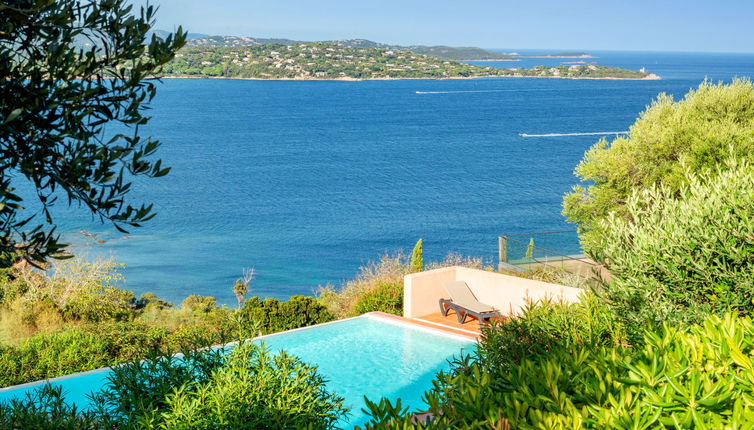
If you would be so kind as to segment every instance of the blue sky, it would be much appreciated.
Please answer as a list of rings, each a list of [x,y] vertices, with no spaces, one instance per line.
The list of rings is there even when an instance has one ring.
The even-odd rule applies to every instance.
[[[180,23],[190,31],[200,33],[265,37],[282,37],[305,40],[360,38],[395,44],[438,44],[492,48],[512,48],[677,51],[706,52],[754,52],[754,0],[563,0],[513,1],[383,0],[379,1],[339,0],[299,1],[289,0],[151,0],[152,4],[160,5],[158,28],[170,30]]]

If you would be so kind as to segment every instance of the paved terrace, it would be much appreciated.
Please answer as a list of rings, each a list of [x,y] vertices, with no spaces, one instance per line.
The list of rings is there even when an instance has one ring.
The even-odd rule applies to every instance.
[[[439,302],[441,298],[450,299],[449,295],[443,286],[444,282],[465,281],[478,301],[494,307],[504,317],[515,317],[528,302],[549,299],[566,302],[578,302],[582,289],[527,279],[493,272],[456,266],[406,275],[404,282],[404,318],[418,324],[430,326],[457,333],[464,333],[475,337],[479,337],[480,329],[478,321],[470,315],[462,325],[458,323],[455,312],[451,311],[444,318],[440,311]]]

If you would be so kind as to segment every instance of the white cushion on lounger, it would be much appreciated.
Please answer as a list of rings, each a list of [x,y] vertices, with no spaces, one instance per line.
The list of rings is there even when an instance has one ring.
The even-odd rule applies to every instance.
[[[462,307],[477,313],[495,312],[495,310],[492,306],[479,302],[473,294],[466,283],[462,281],[456,281],[452,282],[448,282],[444,283],[444,287],[449,294],[454,304],[458,305]]]

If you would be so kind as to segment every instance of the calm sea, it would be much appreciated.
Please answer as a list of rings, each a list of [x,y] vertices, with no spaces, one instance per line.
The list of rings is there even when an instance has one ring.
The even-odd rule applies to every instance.
[[[530,79],[424,80],[358,82],[276,82],[221,80],[167,80],[161,84],[152,110],[153,120],[145,131],[164,142],[159,154],[174,170],[166,177],[137,184],[133,200],[155,202],[158,218],[124,238],[108,225],[99,225],[81,211],[57,210],[68,238],[84,256],[113,255],[126,266],[127,286],[139,293],[150,291],[175,302],[190,294],[214,295],[223,303],[233,303],[231,284],[245,266],[257,269],[252,294],[282,298],[295,294],[310,294],[319,284],[337,283],[354,275],[361,263],[400,248],[409,250],[417,239],[424,238],[425,259],[439,259],[451,251],[492,261],[497,254],[497,235],[571,228],[561,214],[561,197],[577,182],[572,170],[598,136],[523,138],[518,133],[534,134],[615,131],[625,130],[660,91],[680,96],[706,78],[724,80],[754,74],[754,55],[597,52],[599,64],[646,70],[663,76],[662,81],[622,81]],[[502,67],[554,64],[572,60],[530,59],[517,63],[494,63]],[[107,242],[101,245],[79,234],[80,229],[95,232]],[[561,251],[578,252],[578,243],[563,243]]]

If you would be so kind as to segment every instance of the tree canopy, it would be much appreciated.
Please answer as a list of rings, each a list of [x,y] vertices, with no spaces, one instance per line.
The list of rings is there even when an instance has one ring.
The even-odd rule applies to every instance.
[[[30,261],[42,261],[51,256],[59,256],[65,245],[60,240],[50,208],[61,197],[70,205],[84,206],[103,222],[112,222],[119,230],[142,223],[154,216],[151,204],[132,205],[126,200],[135,176],[159,177],[170,171],[153,157],[160,142],[139,134],[139,129],[151,119],[144,112],[157,92],[153,78],[185,43],[185,35],[179,27],[175,34],[162,38],[147,36],[153,26],[156,9],[148,5],[137,10],[126,0],[10,0],[0,4],[0,97],[0,266],[7,266],[20,256]],[[16,181],[25,179],[32,185],[41,209],[24,213],[29,197],[19,195]],[[121,124],[122,133],[105,133],[105,125]]]
[[[611,213],[630,220],[631,214],[625,209],[629,195],[636,190],[647,189],[655,185],[663,185],[671,195],[677,195],[682,186],[688,182],[688,173],[700,173],[715,168],[731,158],[754,160],[754,86],[749,79],[736,79],[730,84],[703,82],[696,90],[692,90],[679,102],[669,95],[662,94],[643,112],[625,137],[619,137],[610,142],[603,138],[587,152],[575,172],[586,185],[577,185],[564,199],[564,213],[570,221],[578,225],[584,250],[596,258],[603,233],[600,222]]]
[[[626,206],[629,220],[611,213],[601,224],[603,233],[599,247],[599,259],[605,262],[615,279],[599,289],[622,320],[641,327],[647,324],[658,327],[665,321],[698,323],[711,313],[721,315],[732,309],[743,314],[751,314],[754,310],[754,167],[751,163],[730,160],[717,168],[702,174],[687,173],[684,185],[677,194],[664,185],[638,190],[629,196]]]

